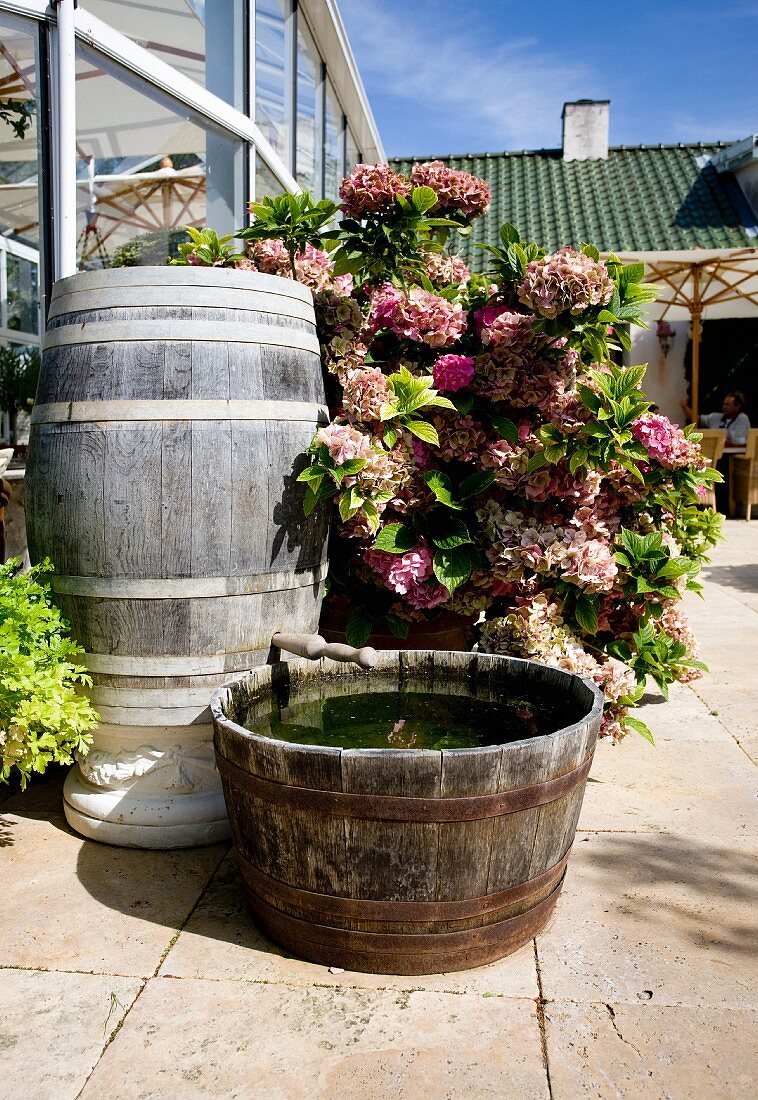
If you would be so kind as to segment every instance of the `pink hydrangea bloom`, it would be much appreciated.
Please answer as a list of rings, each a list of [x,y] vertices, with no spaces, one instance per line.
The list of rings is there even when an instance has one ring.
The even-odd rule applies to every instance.
[[[470,271],[464,262],[460,257],[442,252],[424,252],[423,257],[426,272],[431,282],[439,287],[458,286],[467,282],[470,277]]]
[[[673,423],[664,415],[649,413],[632,423],[632,433],[634,438],[644,446],[650,456],[667,469],[672,469],[692,465],[702,465],[702,456],[698,447],[687,438],[681,428]]]
[[[435,582],[426,584],[433,572],[432,555],[428,547],[422,545],[401,555],[389,554],[381,551],[369,550],[364,553],[365,563],[382,577],[386,586],[401,596],[411,606],[417,608],[432,608],[445,600],[449,594],[443,587]]]
[[[700,648],[695,638],[685,613],[676,606],[666,606],[659,622],[668,635],[685,646],[687,659],[698,659],[700,655]],[[687,667],[677,674],[677,678],[680,682],[687,683],[702,677],[702,670]]]
[[[456,341],[466,329],[467,319],[462,306],[458,303],[450,303],[446,299],[417,287],[411,288],[407,295],[395,287],[388,284],[377,289],[372,298],[369,327],[372,332],[387,328],[400,337],[423,343],[430,347],[437,348],[448,346]]]
[[[330,455],[339,466],[352,459],[368,459],[373,453],[370,437],[364,434],[347,424],[333,423],[317,431],[316,440],[327,447]]]
[[[485,181],[465,172],[452,169],[439,160],[414,165],[410,175],[411,182],[416,186],[429,186],[436,192],[438,200],[434,210],[450,210],[457,211],[469,219],[485,213],[489,208],[491,196],[489,186]]]
[[[433,367],[434,384],[436,389],[443,392],[455,392],[469,385],[475,375],[474,359],[466,356],[451,354],[447,354],[437,359]]]
[[[527,266],[525,277],[516,289],[520,301],[529,308],[545,317],[552,318],[567,310],[573,315],[581,313],[590,307],[607,304],[613,295],[614,285],[604,264],[567,246],[541,260],[531,261]]]
[[[521,359],[532,350],[535,343],[535,334],[533,330],[534,317],[512,311],[502,306],[489,306],[477,311],[475,317],[478,333],[484,346],[493,350],[503,350]]]
[[[396,197],[410,194],[411,186],[407,179],[394,171],[387,164],[357,164],[348,177],[343,180],[339,189],[339,196],[342,200],[342,210],[350,218],[359,220],[365,218],[367,214],[375,213],[394,204]]]
[[[417,466],[421,469],[425,469],[430,465],[431,459],[429,448],[420,440],[413,436],[411,443],[412,451]]]
[[[381,406],[388,401],[391,395],[388,383],[381,370],[371,367],[347,371],[342,378],[344,407],[346,412],[352,417],[364,423],[379,420]]]
[[[481,424],[469,415],[462,416],[452,413],[448,414],[438,413],[431,420],[437,431],[439,440],[438,455],[444,460],[451,460],[463,462],[477,462],[486,446],[487,436]]]
[[[404,596],[405,601],[412,607],[418,609],[431,609],[449,600],[449,591],[437,582],[421,582],[415,581]]]
[[[606,541],[598,539],[576,542],[569,548],[564,566],[563,577],[589,592],[606,592],[612,589],[618,570],[611,548]]]
[[[333,263],[326,252],[307,244],[303,253],[296,256],[295,265],[297,280],[315,291],[320,291],[332,284]],[[288,278],[292,277],[289,255],[283,243],[279,238],[253,242],[249,247],[249,257],[256,269],[262,272],[282,276]]]

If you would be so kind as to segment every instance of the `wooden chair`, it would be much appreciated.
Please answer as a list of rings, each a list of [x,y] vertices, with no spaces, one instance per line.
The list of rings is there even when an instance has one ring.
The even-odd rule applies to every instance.
[[[729,474],[730,514],[736,514],[737,504],[744,504],[747,522],[751,519],[751,506],[758,504],[758,428],[748,430],[745,453],[731,456]]]
[[[722,457],[727,438],[727,431],[723,429],[700,429],[702,436],[700,447],[703,454],[708,460],[709,464],[714,468]],[[707,507],[716,508],[716,499],[713,487],[709,485],[702,503]]]

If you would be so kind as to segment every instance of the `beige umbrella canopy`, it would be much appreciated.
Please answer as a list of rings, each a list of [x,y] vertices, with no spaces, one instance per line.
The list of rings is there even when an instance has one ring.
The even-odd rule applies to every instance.
[[[88,261],[96,235],[114,247],[139,233],[176,228],[187,223],[205,222],[205,193],[206,125],[193,113],[134,80],[108,61],[80,46],[76,66],[77,149],[79,156],[78,208],[81,216],[88,212],[79,260]],[[0,227],[32,243],[38,238],[37,144],[34,125],[21,140],[5,125],[0,134]],[[169,53],[185,65],[201,66],[192,76],[202,79],[204,58],[203,4],[198,0],[164,0],[158,8],[142,4],[100,3],[101,14],[126,15],[122,8],[141,9],[141,24],[131,11],[131,26],[142,25],[151,32],[149,47]],[[35,99],[33,39],[25,33],[4,33],[0,47],[0,100]]]
[[[170,164],[170,158],[165,158],[169,163],[157,171],[134,174],[94,175],[88,188],[87,221],[80,238],[79,261],[83,265],[122,243],[140,234],[178,229],[190,224],[202,224],[205,217],[205,199],[206,179],[203,166],[174,170]]]
[[[699,358],[702,321],[707,320],[758,317],[758,247],[735,249],[711,250],[699,249],[663,252],[633,252],[622,254],[624,262],[644,262],[646,266],[646,280],[659,286],[659,299],[648,308],[653,320],[690,320],[692,325],[692,415],[697,420],[699,409]]]

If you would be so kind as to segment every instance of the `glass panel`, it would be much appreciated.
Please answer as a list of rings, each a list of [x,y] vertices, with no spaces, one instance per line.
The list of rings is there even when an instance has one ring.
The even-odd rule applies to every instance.
[[[36,248],[39,244],[38,171],[35,47],[36,36],[26,30],[24,24],[0,13],[0,169],[0,232]]]
[[[139,45],[153,52],[162,60],[240,110],[246,109],[244,64],[245,54],[244,0],[160,0],[159,4],[147,0],[87,0],[85,6],[87,10]]]
[[[287,166],[291,168],[290,132],[291,94],[287,86],[287,48],[288,38],[286,22],[291,0],[255,0],[255,77],[256,85],[255,120],[265,136]]]
[[[77,174],[79,267],[165,263],[183,237],[184,225],[210,225],[220,233],[228,233],[239,227],[243,205],[244,144],[223,134],[188,109],[179,106],[82,46],[77,53],[77,143],[80,157]]]
[[[282,194],[286,189],[284,185],[279,181],[260,155],[256,153],[255,192],[256,201],[264,196],[273,197]]]
[[[312,38],[303,19],[298,17],[297,48],[297,83],[296,98],[297,108],[296,131],[296,178],[303,188],[315,193],[321,190],[320,181],[320,151],[318,147],[320,127],[317,122],[318,93],[321,80],[321,61]]]
[[[326,80],[326,108],[324,154],[324,197],[334,200],[338,200],[338,190],[343,172],[343,118],[342,109],[330,80]]]
[[[12,339],[14,343],[37,344],[39,331],[39,264],[40,224],[38,198],[39,157],[36,91],[37,93],[36,25],[0,13],[0,345]]]
[[[349,126],[348,125],[346,133],[346,159],[345,174],[349,174],[355,164],[361,162],[362,158],[358,145]]]
[[[5,327],[15,332],[33,334],[39,334],[39,284],[38,277],[39,267],[37,259],[29,259],[7,252],[6,257],[6,306]]]

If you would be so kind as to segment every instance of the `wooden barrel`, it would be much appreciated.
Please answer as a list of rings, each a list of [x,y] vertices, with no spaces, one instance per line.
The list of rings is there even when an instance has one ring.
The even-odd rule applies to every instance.
[[[211,744],[210,694],[233,674],[267,660],[271,634],[278,629],[307,633],[316,629],[326,568],[326,518],[322,509],[306,520],[302,513],[303,486],[295,482],[302,454],[327,416],[311,292],[296,282],[258,273],[206,268],[140,268],[85,272],[57,283],[53,291],[37,400],[33,411],[27,479],[27,522],[31,559],[52,558],[54,596],[86,653],[95,681],[93,700],[109,733],[118,730],[125,753],[155,742],[160,728],[175,744],[180,726],[187,742]],[[107,770],[86,776],[96,787]],[[147,825],[138,812],[128,823]]]
[[[247,678],[219,690],[212,700],[216,753],[246,896],[257,922],[273,940],[294,953],[323,964],[377,973],[425,974],[464,969],[496,960],[525,943],[544,927],[559,894],[573,840],[602,713],[602,697],[593,685],[567,672],[500,656],[429,652],[381,652],[378,666],[367,673],[355,667],[298,660],[253,670]],[[544,736],[498,745],[498,729],[491,730],[492,746],[459,750],[347,749],[288,744],[241,727],[240,719],[253,727],[275,698],[279,706],[372,691],[431,692],[495,701],[514,690],[536,692],[565,706],[566,727]]]

